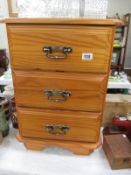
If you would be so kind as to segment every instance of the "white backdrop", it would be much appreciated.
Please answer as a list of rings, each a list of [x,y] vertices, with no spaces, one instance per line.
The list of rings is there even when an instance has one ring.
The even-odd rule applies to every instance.
[[[0,24],[0,49],[6,48],[7,50],[8,48],[7,37],[5,24]],[[8,17],[8,11],[7,0],[0,0],[0,18],[4,17]]]

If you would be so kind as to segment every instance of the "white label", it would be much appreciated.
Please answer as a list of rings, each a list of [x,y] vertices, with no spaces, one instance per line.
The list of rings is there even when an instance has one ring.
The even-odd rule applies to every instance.
[[[93,60],[93,53],[82,53],[82,60],[87,61],[89,61]]]

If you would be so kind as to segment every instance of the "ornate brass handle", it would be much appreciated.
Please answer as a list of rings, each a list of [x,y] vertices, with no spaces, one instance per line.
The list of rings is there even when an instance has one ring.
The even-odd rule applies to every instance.
[[[50,59],[65,59],[68,55],[68,54],[72,52],[72,48],[70,47],[55,46],[46,46],[44,47],[43,48],[43,52],[45,52],[47,57]],[[53,53],[61,53],[64,55],[60,56],[62,55],[56,55],[54,54],[53,56]]]
[[[59,136],[67,134],[67,133],[69,130],[70,129],[69,126],[61,125],[56,125],[50,124],[52,125],[46,125],[46,128],[49,134],[57,136]]]
[[[46,96],[47,96],[49,101],[56,102],[62,102],[66,101],[69,96],[71,96],[71,92],[66,91],[62,90],[45,90],[44,92]]]

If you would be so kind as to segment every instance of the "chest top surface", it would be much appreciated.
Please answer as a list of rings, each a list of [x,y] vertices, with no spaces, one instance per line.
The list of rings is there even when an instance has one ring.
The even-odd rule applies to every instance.
[[[121,20],[113,19],[96,19],[80,18],[8,18],[1,21],[2,22],[9,24],[67,24],[78,25],[76,24],[81,25],[97,25],[112,26],[119,25],[123,23]]]

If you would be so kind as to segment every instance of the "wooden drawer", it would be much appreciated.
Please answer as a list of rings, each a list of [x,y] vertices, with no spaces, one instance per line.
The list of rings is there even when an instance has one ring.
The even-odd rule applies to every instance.
[[[9,24],[7,28],[8,32],[9,43],[13,69],[36,70],[49,70],[66,71],[89,72],[96,72],[103,73],[107,72],[110,64],[111,50],[112,52],[113,30],[115,29],[107,26],[82,26],[74,25],[76,26],[68,25],[28,25],[16,24],[18,25]],[[53,46],[70,47],[72,48],[72,52],[68,54],[66,59],[53,59],[47,58],[42,48],[46,46]],[[65,54],[59,54],[57,48],[55,55],[63,57]],[[51,56],[55,54],[53,53]]]
[[[20,134],[24,137],[26,137],[44,139],[65,140],[89,142],[94,142],[98,141],[99,134],[99,130],[101,118],[101,114],[99,113],[76,112],[63,111],[51,110],[38,110],[30,109],[18,108],[18,117],[20,130]]]
[[[103,107],[105,93],[107,76],[99,74],[95,75],[91,74],[66,73],[54,72],[34,72],[30,71],[26,72],[27,71],[15,71],[14,74],[15,85],[15,89],[16,101],[18,106],[33,107],[43,108],[58,109],[74,110],[89,111],[101,111]]]

